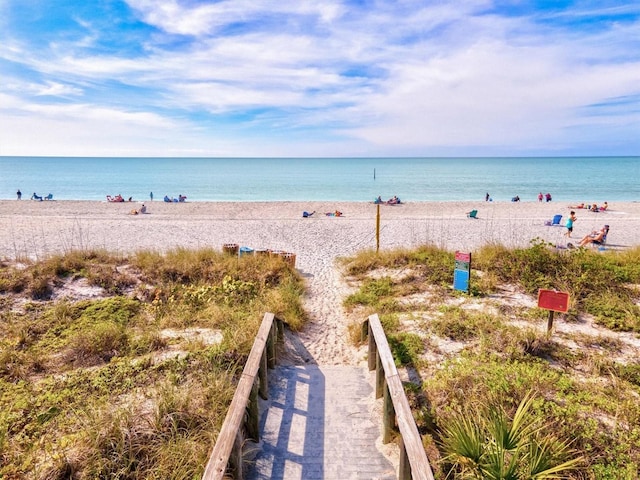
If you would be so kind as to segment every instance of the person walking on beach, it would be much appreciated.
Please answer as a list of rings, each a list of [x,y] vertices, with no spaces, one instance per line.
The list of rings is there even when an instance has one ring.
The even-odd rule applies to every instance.
[[[153,201],[153,192],[150,192],[150,200]]]
[[[485,201],[488,202],[490,198],[490,194],[487,192],[485,196]]]
[[[539,192],[538,197],[538,201],[541,202],[543,201],[543,196],[542,192]]]
[[[22,193],[19,188],[17,191],[17,200],[21,200]]]
[[[571,238],[571,234],[573,230],[573,223],[578,219],[575,215],[575,211],[571,211],[569,217],[567,218],[565,226],[566,226],[567,230],[567,231],[563,234],[569,238]]]

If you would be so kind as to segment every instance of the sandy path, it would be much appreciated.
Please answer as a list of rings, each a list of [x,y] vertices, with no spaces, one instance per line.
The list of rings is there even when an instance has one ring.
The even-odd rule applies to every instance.
[[[24,201],[0,201],[0,258],[40,257],[73,249],[101,248],[126,253],[143,249],[162,251],[175,248],[221,248],[224,243],[236,243],[257,248],[272,248],[297,253],[297,269],[306,279],[308,291],[304,301],[310,320],[299,336],[307,361],[325,365],[360,364],[364,355],[349,344],[342,300],[349,291],[336,267],[336,259],[366,248],[375,248],[375,220],[377,207],[367,203],[298,203],[294,202],[166,204],[162,202],[147,202],[149,215],[129,215],[130,210],[139,206],[135,203],[111,204],[104,202],[68,201],[40,202]],[[548,227],[543,224],[557,213],[568,214],[567,204],[546,203],[424,202],[413,204],[381,207],[381,229],[380,248],[411,247],[428,242],[452,250],[472,250],[488,243],[499,243],[509,246],[527,246],[534,237],[553,243],[566,244],[563,227]],[[611,205],[611,211],[599,214],[578,209],[573,241],[606,223],[611,226],[609,242],[613,248],[625,248],[640,244],[640,202]],[[466,219],[466,212],[478,208],[478,220]],[[329,217],[323,214],[337,210],[344,212],[344,217]],[[304,210],[317,212],[312,218],[301,218]]]

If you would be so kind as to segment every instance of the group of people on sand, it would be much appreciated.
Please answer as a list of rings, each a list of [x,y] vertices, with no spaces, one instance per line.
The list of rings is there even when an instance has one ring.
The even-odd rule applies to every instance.
[[[53,194],[49,193],[48,195],[44,196],[39,196],[35,191],[30,198],[32,200],[42,201],[45,200],[53,200]],[[22,192],[19,188],[16,193],[17,200],[21,200],[22,196]]]
[[[583,246],[591,243],[598,244],[602,244],[605,242],[609,229],[609,225],[605,225],[599,230],[595,230],[590,233],[582,238],[578,245]],[[571,210],[569,216],[566,221],[565,226],[567,230],[563,235],[570,239],[573,231],[574,223],[577,219],[575,210]]]
[[[543,194],[542,192],[539,192],[538,197],[537,197],[539,202],[543,202],[544,199],[547,203],[548,202],[552,201],[552,197],[550,193]]]
[[[108,202],[113,202],[117,203],[121,202],[125,202],[125,199],[121,196],[123,195],[119,194],[115,196],[107,195],[106,197]],[[127,201],[130,202],[134,201],[133,200],[132,196],[131,198],[130,196]]]
[[[147,212],[147,208],[144,203],[143,203],[139,209],[133,209],[129,212],[131,215],[146,214]]]
[[[543,200],[547,202],[548,202],[552,201],[552,197],[550,193],[542,194],[544,193],[540,192],[539,193],[537,197],[539,202],[543,202]],[[518,196],[520,195],[516,195],[511,198],[512,203],[513,202],[520,202],[521,200],[522,199]],[[485,195],[485,201],[488,202],[493,201],[493,200],[488,191]]]
[[[393,205],[400,204],[402,203],[400,199],[396,196],[394,194],[394,196],[386,201],[386,202],[382,200],[381,196],[379,196],[374,200],[374,204],[384,204]]]
[[[34,192],[30,199],[33,200],[41,201],[46,200],[53,200],[53,194],[50,193],[46,196],[38,196],[36,192]]]
[[[595,203],[591,204],[586,204],[583,202],[577,205],[573,206],[569,206],[569,208],[582,209],[586,209],[593,212],[602,212],[607,210],[609,206],[608,202],[606,201],[601,205],[600,206]]]
[[[178,203],[185,202],[187,198],[187,197],[181,194],[176,198],[170,197],[167,195],[164,196],[164,202],[171,203]]]

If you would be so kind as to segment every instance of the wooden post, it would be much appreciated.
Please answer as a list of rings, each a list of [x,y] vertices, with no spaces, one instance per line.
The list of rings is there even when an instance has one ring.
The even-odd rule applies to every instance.
[[[269,332],[266,345],[267,355],[267,360],[268,368],[272,369],[275,367],[276,359],[276,350],[274,329],[273,323]]]
[[[412,480],[411,470],[411,466],[408,457],[403,437],[400,435],[399,450],[399,471],[398,480]]]
[[[552,332],[553,325],[554,311],[550,309],[549,313],[547,329],[547,336],[550,336]]]
[[[370,321],[366,320],[362,323],[361,328],[361,339],[360,337],[361,342],[364,342],[365,338],[366,340],[369,333],[369,322]]]
[[[383,391],[385,384],[385,372],[382,363],[380,355],[376,353],[376,381],[375,398],[377,399],[383,396]]]
[[[371,330],[371,326],[369,322],[368,327],[368,365],[369,371],[374,370],[376,367],[377,347],[374,336]]]
[[[243,480],[244,476],[243,475],[242,448],[243,442],[242,435],[240,431],[238,431],[235,437],[234,444],[229,458],[229,462],[231,467],[233,471],[233,478],[237,480]]]
[[[267,355],[266,350],[263,350],[261,357],[259,371],[258,369],[259,383],[259,393],[261,397],[266,400],[268,397],[268,372]]]
[[[380,237],[380,204],[377,204],[376,226],[376,253],[379,253]]]
[[[274,319],[275,322],[277,327],[278,338],[279,342],[284,340],[284,322],[278,319]]]
[[[383,413],[383,444],[389,443],[392,439],[393,435],[393,431],[395,427],[395,412],[391,396],[386,380],[385,379],[384,386]]]
[[[249,397],[249,401],[247,407],[247,422],[246,424],[248,436],[257,443],[260,439],[259,428],[259,417],[258,394],[258,382],[254,381],[252,387]]]

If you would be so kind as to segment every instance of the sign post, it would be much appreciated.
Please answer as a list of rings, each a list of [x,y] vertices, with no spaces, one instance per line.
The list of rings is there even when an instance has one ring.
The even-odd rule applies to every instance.
[[[467,294],[470,291],[469,286],[471,263],[471,253],[467,253],[456,251],[455,254],[454,282],[453,286],[455,290],[465,291]]]
[[[379,252],[380,238],[380,204],[377,205],[376,224],[376,254],[380,253]],[[374,170],[374,178],[375,176],[375,168]]]
[[[569,293],[553,290],[539,289],[538,296],[538,307],[549,310],[549,313],[547,329],[547,335],[550,335],[553,327],[553,322],[554,312],[566,313],[569,308]]]

